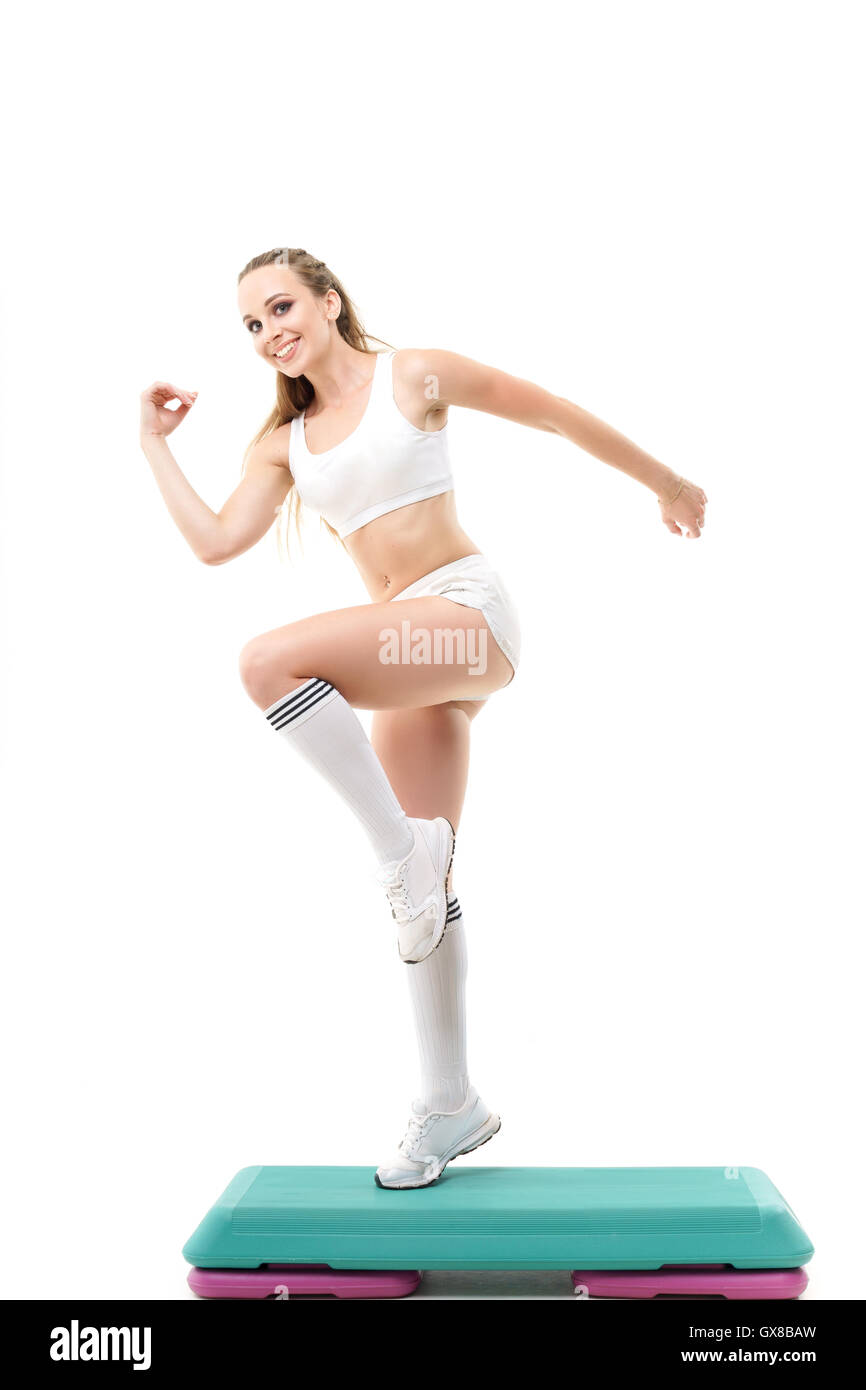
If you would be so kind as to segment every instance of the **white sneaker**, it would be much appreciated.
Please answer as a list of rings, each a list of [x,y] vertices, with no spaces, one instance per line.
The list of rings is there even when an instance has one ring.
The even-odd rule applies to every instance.
[[[438,1179],[448,1162],[459,1155],[470,1152],[489,1140],[501,1127],[500,1117],[489,1110],[474,1087],[470,1085],[466,1103],[453,1113],[429,1111],[424,1103],[417,1099],[412,1102],[412,1112],[407,1131],[394,1158],[376,1170],[375,1181],[380,1188],[415,1188],[427,1186]]]
[[[395,861],[380,869],[375,876],[386,890],[393,916],[398,924],[398,948],[401,959],[407,963],[419,963],[428,957],[443,939],[447,915],[446,882],[451,865],[456,839],[454,829],[446,818],[438,817],[433,820],[407,818],[415,839],[413,850],[401,861]]]

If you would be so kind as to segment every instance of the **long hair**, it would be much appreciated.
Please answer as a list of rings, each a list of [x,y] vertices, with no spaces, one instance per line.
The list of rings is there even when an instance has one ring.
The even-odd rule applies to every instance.
[[[377,355],[368,345],[368,341],[386,342],[365,331],[355,306],[338,279],[323,262],[304,249],[296,248],[274,248],[252,258],[238,275],[238,284],[248,273],[270,264],[287,265],[302,283],[318,297],[323,298],[331,288],[337,291],[341,301],[341,310],[335,324],[341,337],[353,348],[361,352]],[[250,454],[257,444],[275,430],[300,415],[314,398],[314,389],[305,377],[290,378],[278,371],[276,383],[276,402],[272,411],[245,451],[242,466],[242,476]],[[277,529],[278,547],[287,555],[289,526],[293,518],[299,543],[302,547],[300,524],[301,501],[293,480],[279,516]],[[319,519],[335,539],[340,540],[338,533],[323,517]]]

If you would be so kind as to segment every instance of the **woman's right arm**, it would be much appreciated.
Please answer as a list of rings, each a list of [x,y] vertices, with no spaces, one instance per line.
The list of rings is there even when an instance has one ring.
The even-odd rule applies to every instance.
[[[221,564],[244,552],[259,541],[270,528],[292,485],[287,459],[280,456],[284,434],[275,432],[259,442],[251,452],[241,481],[218,513],[214,512],[194,490],[182,472],[168,445],[167,436],[179,425],[194,403],[196,393],[183,392],[165,382],[156,382],[141,395],[141,445],[171,516],[198,559],[207,564]],[[182,402],[177,410],[168,410],[167,402],[176,399]]]

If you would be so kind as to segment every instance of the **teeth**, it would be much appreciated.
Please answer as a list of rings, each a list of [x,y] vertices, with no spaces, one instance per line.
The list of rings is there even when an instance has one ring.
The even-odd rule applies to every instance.
[[[285,358],[291,351],[294,347],[297,341],[297,338],[288,344],[275,355],[279,358]]]

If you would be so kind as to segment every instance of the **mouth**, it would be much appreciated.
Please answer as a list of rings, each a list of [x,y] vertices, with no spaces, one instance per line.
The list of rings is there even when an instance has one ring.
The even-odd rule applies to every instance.
[[[284,362],[290,359],[295,355],[299,338],[296,338],[283,346],[279,351],[274,354],[277,360]]]

